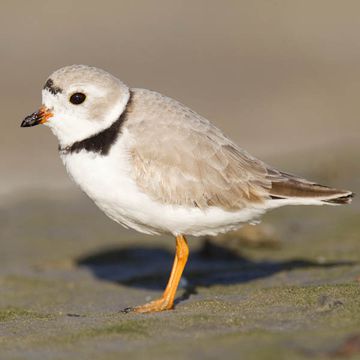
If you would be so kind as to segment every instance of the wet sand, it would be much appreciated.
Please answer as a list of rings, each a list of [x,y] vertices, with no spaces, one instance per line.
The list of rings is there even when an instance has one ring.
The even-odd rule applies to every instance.
[[[139,304],[161,295],[172,263],[174,242],[171,237],[152,237],[125,230],[105,217],[85,196],[73,188],[72,192],[60,194],[29,193],[1,208],[0,299],[0,343],[2,359],[52,359],[75,358],[116,359],[127,356],[134,358],[183,358],[193,356],[201,359],[218,357],[256,359],[300,358],[329,356],[340,351],[356,351],[356,341],[348,338],[359,334],[360,278],[360,238],[359,207],[357,203],[346,207],[299,207],[279,209],[266,215],[258,231],[258,238],[265,240],[254,247],[254,237],[248,230],[217,240],[190,238],[191,254],[177,298],[175,311],[146,315],[120,313],[126,307]],[[359,164],[353,164],[348,154],[339,152],[339,169],[336,182],[358,187]],[[314,167],[320,169],[316,177],[326,179],[329,172],[326,159],[312,159]],[[299,163],[299,170],[308,165]],[[350,347],[346,341],[355,342]]]

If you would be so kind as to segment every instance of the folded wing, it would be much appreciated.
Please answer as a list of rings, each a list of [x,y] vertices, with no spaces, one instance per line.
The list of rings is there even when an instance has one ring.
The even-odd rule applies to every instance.
[[[353,195],[351,192],[329,188],[271,168],[236,145],[206,119],[174,100],[148,90],[134,89],[131,119],[126,126],[130,134],[134,134],[130,154],[133,166],[132,175],[138,186],[155,200],[167,204],[201,208],[205,210],[209,207],[216,206],[228,211],[238,211],[248,206],[261,204],[268,200],[294,199],[294,205],[300,199],[312,199],[332,203],[349,203]]]
[[[134,134],[134,143],[130,151],[134,171],[132,175],[139,187],[157,201],[168,204],[195,207],[205,209],[211,206],[217,206],[230,211],[236,211],[248,206],[249,202],[260,203],[266,199],[271,185],[271,180],[267,178],[267,170],[265,164],[251,156],[223,135],[221,131],[196,113],[177,102],[156,93],[144,90],[134,90],[133,107],[131,118],[127,125],[129,132]]]

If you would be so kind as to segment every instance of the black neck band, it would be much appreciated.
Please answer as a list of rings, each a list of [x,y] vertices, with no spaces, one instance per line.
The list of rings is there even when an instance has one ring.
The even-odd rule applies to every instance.
[[[91,152],[99,153],[101,155],[107,155],[120,134],[122,125],[126,121],[132,101],[132,93],[130,90],[130,95],[127,103],[125,106],[125,108],[118,118],[111,126],[104,130],[96,134],[81,141],[76,142],[71,145],[61,148],[59,145],[59,150],[61,154],[68,154],[77,153],[83,150]]]

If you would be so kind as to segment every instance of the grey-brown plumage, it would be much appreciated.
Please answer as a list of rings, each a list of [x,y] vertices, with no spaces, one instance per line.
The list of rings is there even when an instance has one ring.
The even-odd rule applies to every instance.
[[[134,141],[130,154],[134,166],[132,175],[138,186],[155,200],[163,203],[205,209],[212,206],[216,206],[228,211],[238,211],[253,203],[261,203],[271,199],[276,200],[293,199],[293,203],[304,203],[308,200],[317,200],[335,204],[349,203],[353,195],[351,192],[329,188],[274,169],[249,154],[230,140],[217,128],[207,120],[183,105],[174,100],[152,91],[140,89],[133,89],[133,102],[128,122],[123,125],[133,137]]]
[[[293,175],[272,169],[267,169],[270,176],[273,174],[275,175],[272,181],[272,186],[269,194],[275,199],[298,198],[317,198],[325,202],[337,204],[349,204],[354,195],[353,193],[345,190],[341,190],[322,185],[297,177]]]

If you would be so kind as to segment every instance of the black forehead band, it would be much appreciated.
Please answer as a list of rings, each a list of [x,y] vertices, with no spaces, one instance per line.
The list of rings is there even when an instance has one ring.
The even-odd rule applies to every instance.
[[[48,90],[51,94],[55,95],[59,93],[61,93],[64,91],[59,87],[55,86],[53,81],[52,79],[48,79],[45,84],[43,88],[44,89]]]

